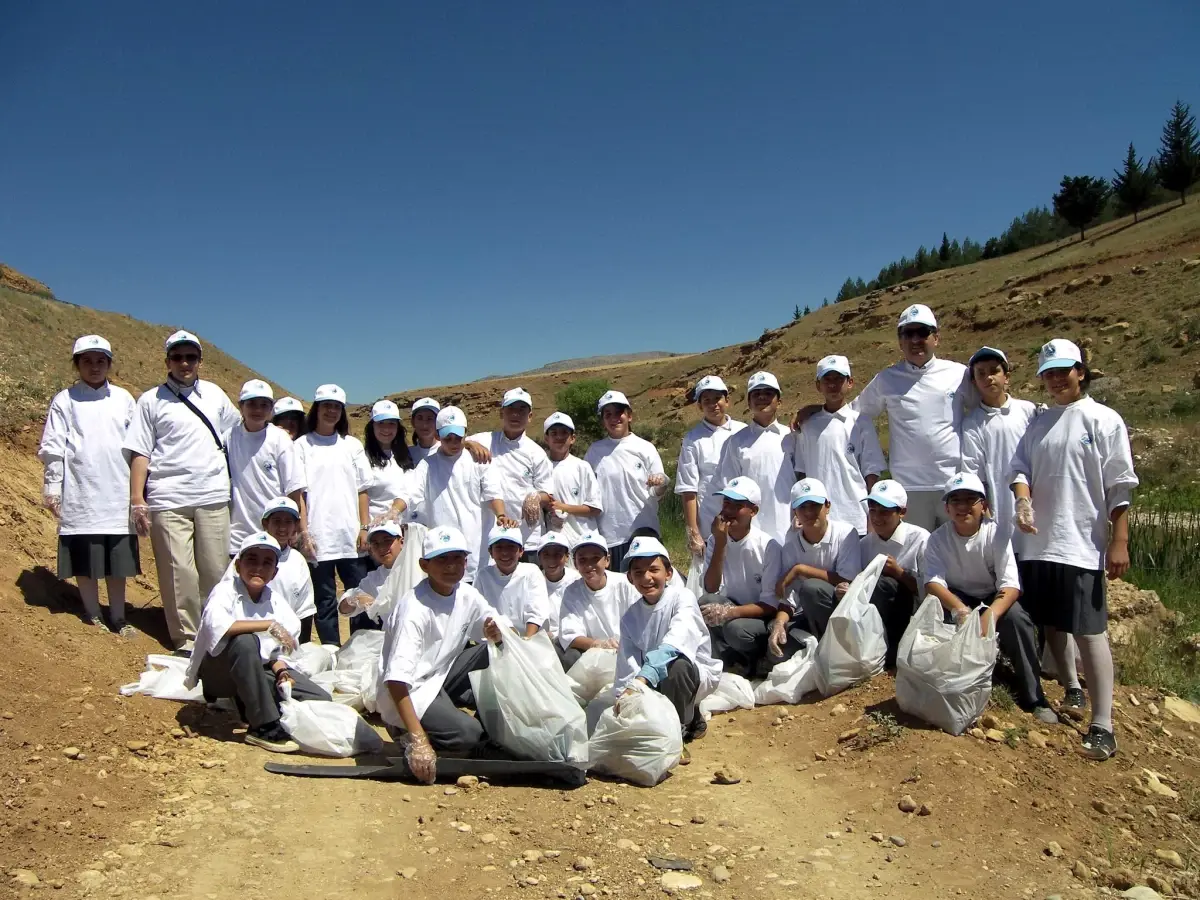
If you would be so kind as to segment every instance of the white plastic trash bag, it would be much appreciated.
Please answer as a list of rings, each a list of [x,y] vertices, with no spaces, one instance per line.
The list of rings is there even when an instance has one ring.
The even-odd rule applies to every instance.
[[[299,646],[288,658],[290,665],[309,677],[333,668],[334,657],[329,648],[320,644],[306,643]]]
[[[487,668],[470,674],[479,718],[490,739],[522,759],[540,761],[565,762],[583,768],[587,766],[588,744],[585,714],[574,694],[548,637],[540,632],[527,640],[508,632],[501,647],[488,641],[489,663]]]
[[[685,587],[698,599],[704,594],[703,581],[703,575],[704,557],[701,555],[693,555],[691,558],[691,563],[685,583]]]
[[[566,674],[575,697],[580,705],[586,705],[596,697],[606,685],[610,685],[615,681],[616,665],[616,650],[593,647],[584,652]]]
[[[401,597],[413,588],[426,577],[419,565],[426,527],[417,523],[408,523],[405,527],[405,542],[399,558],[393,565],[392,573],[384,584],[394,588],[397,597]]]
[[[156,698],[188,702],[203,702],[202,685],[198,684],[192,689],[185,688],[185,678],[189,663],[189,659],[161,654],[152,654],[147,657],[147,668],[141,675],[139,681],[121,686],[118,691],[122,695],[145,694]]]
[[[699,705],[702,712],[709,716],[713,714],[738,709],[751,709],[756,705],[754,689],[750,682],[742,676],[723,671],[717,686],[713,693],[703,699]]]
[[[369,712],[375,712],[377,685],[382,666],[382,651],[384,631],[365,628],[354,633],[338,652],[334,665],[334,671],[357,674],[357,689],[348,690],[349,676],[344,676],[339,685],[340,690],[358,695],[359,699],[355,706]]]
[[[301,701],[290,698],[290,685],[285,685],[282,691],[285,698],[280,704],[282,726],[305,752],[334,757],[347,757],[368,752],[377,752],[383,749],[383,741],[375,730],[352,708],[335,702],[317,700]]]
[[[604,712],[612,708],[615,703],[615,697],[613,691],[613,685],[610,683],[604,687],[598,695],[588,703],[585,710],[589,740],[594,734],[600,719]]]
[[[870,601],[886,561],[887,556],[880,554],[875,557],[853,581],[831,615],[817,648],[817,687],[826,698],[882,673],[886,660],[886,634],[880,614]]]
[[[614,776],[647,787],[657,784],[680,760],[683,748],[681,727],[675,707],[665,696],[635,680],[630,686],[635,692],[620,699],[619,707],[610,707],[602,713],[590,742],[589,769]]]
[[[990,620],[989,635],[980,635],[981,608],[974,609],[960,625],[945,624],[941,603],[929,594],[915,613],[899,644],[896,681],[896,700],[901,709],[953,735],[960,735],[984,711],[990,698],[993,670],[999,652],[994,620]]]
[[[347,670],[331,669],[310,677],[312,681],[331,695],[333,701],[360,711],[364,711],[362,674],[357,670]]]
[[[818,642],[815,636],[797,629],[790,634],[799,637],[801,646],[791,658],[774,666],[766,678],[754,686],[754,700],[757,705],[782,704],[794,705],[798,703],[805,694],[817,689],[816,657]]]

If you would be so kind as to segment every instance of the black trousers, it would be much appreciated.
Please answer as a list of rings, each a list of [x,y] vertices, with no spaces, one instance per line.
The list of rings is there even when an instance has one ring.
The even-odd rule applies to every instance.
[[[692,724],[698,718],[702,720],[702,714],[698,707],[696,696],[699,685],[699,672],[695,664],[687,657],[679,656],[668,665],[666,677],[654,688],[671,702],[677,711],[681,726],[685,727]]]
[[[489,661],[487,643],[481,643],[464,649],[457,658],[446,678],[442,689],[421,718],[421,723],[435,751],[464,756],[486,741],[486,734],[479,720],[458,707],[475,707],[475,701],[468,676],[473,671],[487,668]]]
[[[275,675],[270,671],[270,662],[264,663],[261,658],[258,635],[253,633],[238,635],[230,639],[219,655],[206,655],[201,663],[199,672],[205,699],[210,701],[226,697],[233,697],[243,718],[253,729],[276,722],[280,719]],[[296,700],[330,700],[331,696],[303,673],[292,668],[292,698]]]
[[[1035,706],[1047,704],[1040,680],[1040,657],[1037,627],[1019,600],[1008,609],[995,625],[1000,650],[1010,661],[1014,669],[1018,704],[1027,710]],[[972,597],[949,587],[969,608],[974,609],[981,605],[990,606],[991,598]],[[953,622],[953,616],[946,610],[943,619],[948,623]]]
[[[879,612],[885,628],[887,647],[886,668],[894,669],[896,664],[898,645],[911,619],[915,604],[914,594],[894,577],[880,577],[870,602]]]
[[[340,640],[337,605],[338,594],[335,576],[341,579],[344,591],[356,587],[365,575],[364,560],[359,557],[350,557],[310,564],[315,603],[317,608],[315,625],[320,642],[327,645],[340,646]]]

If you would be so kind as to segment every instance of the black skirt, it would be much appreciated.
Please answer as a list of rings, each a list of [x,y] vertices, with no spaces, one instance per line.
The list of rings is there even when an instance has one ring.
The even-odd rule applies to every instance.
[[[1019,561],[1018,567],[1022,585],[1021,603],[1036,624],[1076,635],[1092,635],[1106,633],[1108,620],[1105,583],[1105,573],[1101,570],[1088,570],[1061,563],[1042,561]]]
[[[136,535],[104,535],[60,535],[58,553],[58,578],[63,579],[75,577],[98,579],[109,577],[129,578],[141,574],[138,539]]]

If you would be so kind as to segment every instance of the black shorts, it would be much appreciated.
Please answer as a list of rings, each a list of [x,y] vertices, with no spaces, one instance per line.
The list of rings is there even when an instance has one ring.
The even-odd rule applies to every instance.
[[[139,543],[137,535],[60,535],[58,550],[58,578],[63,579],[75,577],[98,579],[109,577],[129,578],[141,574],[140,564]]]
[[[1108,621],[1105,587],[1105,573],[1101,570],[1089,570],[1055,562],[1029,560],[1019,562],[1018,567],[1022,584],[1021,604],[1036,624],[1076,635],[1106,634]]]

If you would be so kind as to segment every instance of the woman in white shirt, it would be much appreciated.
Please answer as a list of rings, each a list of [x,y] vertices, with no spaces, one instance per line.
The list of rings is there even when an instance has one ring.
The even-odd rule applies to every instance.
[[[398,406],[390,400],[380,400],[373,405],[370,419],[365,427],[363,445],[370,468],[370,480],[367,489],[369,519],[373,521],[388,514],[395,499],[400,496],[402,486],[415,465],[410,453]]]
[[[106,579],[111,629],[128,638],[136,632],[125,621],[126,578],[141,574],[138,542],[130,526],[129,493],[129,467],[121,451],[125,433],[136,407],[131,394],[107,381],[112,361],[111,344],[99,335],[86,335],[75,342],[72,361],[80,380],[52,399],[38,455],[45,466],[43,504],[59,518],[58,578],[75,578],[84,607],[84,620],[94,626],[105,627],[99,603],[99,579]]]
[[[307,503],[310,534],[316,548],[316,560],[313,566],[313,583],[317,606],[316,627],[321,644],[340,645],[335,575],[341,579],[343,591],[356,587],[365,573],[360,553],[366,549],[367,525],[369,521],[367,491],[371,475],[363,446],[357,439],[348,435],[348,420],[345,409],[345,391],[334,383],[319,386],[307,418],[307,433],[296,442],[308,482]]]

